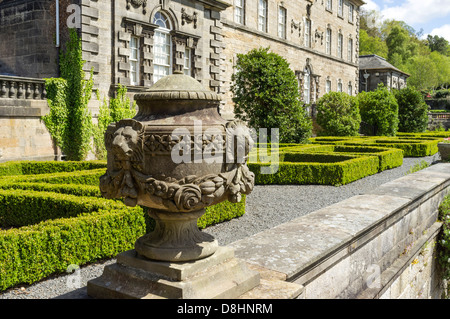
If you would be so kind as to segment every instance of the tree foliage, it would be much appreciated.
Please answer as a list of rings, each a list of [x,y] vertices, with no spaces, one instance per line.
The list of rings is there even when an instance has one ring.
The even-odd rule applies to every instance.
[[[357,98],[349,95],[344,92],[329,92],[320,98],[317,103],[317,122],[320,126],[322,130],[318,132],[318,135],[326,136],[355,136],[359,135],[359,131],[361,119],[358,102]]]
[[[423,132],[427,129],[428,123],[428,106],[425,102],[422,94],[413,87],[411,85],[400,90],[393,90],[393,92],[398,104],[398,112],[399,122],[398,131],[403,132]]]
[[[388,49],[386,43],[381,38],[372,36],[369,35],[366,30],[361,29],[360,32],[360,55],[368,55],[375,54],[379,56],[387,59],[388,53]]]
[[[398,26],[393,26],[390,31],[386,38],[386,43],[388,50],[388,60],[396,66],[400,66],[410,58],[415,55],[415,52],[417,48],[415,42],[411,40],[410,36],[407,30]]]
[[[412,85],[419,89],[428,89],[447,88],[450,84],[450,45],[448,41],[442,37],[428,35],[426,39],[422,39],[422,31],[416,32],[413,28],[403,21],[393,20],[388,20],[382,21],[380,12],[374,10],[368,11],[361,9],[360,38],[360,54],[363,55],[375,54],[385,58],[390,63],[401,70],[411,75],[408,79],[408,85]]]
[[[373,134],[379,136],[395,136],[398,129],[398,105],[394,95],[383,84],[379,84],[378,88],[374,91],[367,92],[363,91],[358,94],[358,99],[361,117],[361,120],[374,128],[373,132],[363,132],[369,135]]]
[[[432,52],[436,51],[443,55],[450,56],[450,45],[448,41],[444,38],[436,35],[432,36],[433,35],[428,35],[427,38],[427,43],[431,51]]]
[[[404,67],[405,72],[409,73],[411,75],[408,79],[408,85],[414,86],[420,90],[424,89],[437,87],[439,83],[439,78],[438,71],[434,62],[430,56],[415,56],[406,63]]]
[[[245,121],[258,132],[258,128],[279,128],[279,142],[294,142],[299,143],[304,142],[310,137],[312,129],[312,122],[301,103],[296,76],[285,59],[274,53],[269,52],[269,48],[252,49],[248,54],[238,54],[236,70],[232,77],[233,84],[231,88],[235,105],[235,113],[236,117]]]

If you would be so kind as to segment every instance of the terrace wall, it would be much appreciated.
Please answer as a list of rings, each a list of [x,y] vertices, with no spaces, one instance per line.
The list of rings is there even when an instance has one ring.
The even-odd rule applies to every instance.
[[[59,148],[54,145],[49,132],[41,118],[49,112],[49,107],[46,98],[45,85],[45,81],[42,79],[0,75],[0,162],[4,162],[14,160],[51,160],[58,159],[61,154]],[[100,102],[93,98],[89,104],[89,108],[94,118],[94,122],[97,115]],[[89,159],[93,159],[91,154]]]
[[[428,113],[428,129],[434,129],[441,126],[442,127],[446,130],[450,130],[450,112],[443,112],[441,113]]]
[[[260,271],[265,289],[261,288],[248,292],[243,298],[264,298],[269,291],[271,298],[277,297],[277,290],[280,297],[286,298],[286,292],[291,291],[289,298],[309,299],[314,298],[343,298],[347,299],[362,298],[440,298],[443,292],[439,266],[436,257],[436,242],[441,226],[437,220],[439,203],[450,190],[450,163],[439,163],[423,170],[382,185],[369,193],[356,196],[280,225],[276,227],[230,244],[236,251],[236,256],[247,261],[251,267]]]

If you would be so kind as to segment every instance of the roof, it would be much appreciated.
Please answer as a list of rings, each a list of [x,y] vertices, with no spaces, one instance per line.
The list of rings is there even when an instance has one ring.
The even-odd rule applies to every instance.
[[[406,75],[409,76],[409,74],[408,74],[393,66],[393,65],[386,61],[386,59],[377,55],[373,54],[371,55],[367,55],[359,56],[359,69],[362,70],[392,70]]]

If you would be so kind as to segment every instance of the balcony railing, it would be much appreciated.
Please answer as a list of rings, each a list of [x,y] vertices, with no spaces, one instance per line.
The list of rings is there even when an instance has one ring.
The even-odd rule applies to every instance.
[[[26,99],[41,100],[46,99],[45,83],[45,79],[31,78],[21,77],[4,75],[0,75],[0,98],[19,99]]]

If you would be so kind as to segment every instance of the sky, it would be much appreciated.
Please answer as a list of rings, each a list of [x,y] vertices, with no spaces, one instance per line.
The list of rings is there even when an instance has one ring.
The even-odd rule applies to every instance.
[[[375,9],[381,13],[383,19],[393,19],[405,22],[412,27],[418,32],[423,28],[423,33],[422,38],[426,38],[428,34],[437,35],[444,38],[450,42],[450,0],[363,0],[366,4],[361,7],[366,10],[371,10]]]

